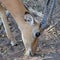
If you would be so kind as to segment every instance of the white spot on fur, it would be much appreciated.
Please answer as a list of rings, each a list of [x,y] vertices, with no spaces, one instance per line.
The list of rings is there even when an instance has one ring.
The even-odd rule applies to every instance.
[[[15,42],[14,44],[14,41],[11,41],[11,45],[14,46]]]

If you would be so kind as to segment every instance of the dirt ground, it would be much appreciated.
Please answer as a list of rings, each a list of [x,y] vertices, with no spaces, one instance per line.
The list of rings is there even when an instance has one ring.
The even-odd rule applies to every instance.
[[[56,0],[56,4],[55,9],[53,13],[52,20],[51,21],[53,26],[56,22],[57,22],[56,26],[55,26],[48,31],[44,31],[43,33],[39,38],[38,43],[39,41],[37,48],[37,52],[38,50],[37,55],[38,56],[32,57],[24,57],[23,59],[24,50],[25,50],[23,42],[21,36],[21,32],[20,32],[16,23],[14,19],[11,15],[10,12],[7,16],[8,21],[9,23],[10,29],[14,36],[17,42],[17,45],[13,47],[11,46],[10,41],[6,36],[6,34],[2,23],[2,28],[0,30],[0,60],[60,60],[60,0]],[[44,5],[46,0],[23,0],[23,3],[26,4],[27,4],[31,7],[37,11],[40,11],[38,12],[43,11]],[[4,39],[2,36],[1,38],[1,35],[5,35]],[[39,21],[39,17],[34,17],[37,18]]]

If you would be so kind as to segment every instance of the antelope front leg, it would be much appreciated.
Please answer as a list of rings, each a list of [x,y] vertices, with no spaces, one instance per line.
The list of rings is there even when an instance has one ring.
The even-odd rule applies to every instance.
[[[9,40],[10,39],[11,40],[11,44],[14,45],[16,42],[15,38],[13,36],[11,31],[10,30],[7,19],[5,12],[5,10],[0,4],[0,16],[4,26],[6,34]]]

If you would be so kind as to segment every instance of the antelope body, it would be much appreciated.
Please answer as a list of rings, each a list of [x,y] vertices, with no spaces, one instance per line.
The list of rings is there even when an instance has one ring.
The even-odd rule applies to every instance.
[[[35,27],[38,31],[39,29],[39,24],[37,24],[37,23],[31,26],[24,21],[24,16],[25,12],[28,12],[25,8],[21,1],[22,0],[0,0],[1,3],[5,6],[8,11],[9,9],[9,11],[14,18],[20,30],[21,30],[22,38],[26,51],[25,55],[27,55],[28,56],[32,48],[31,47],[37,48],[33,46],[37,45],[37,43],[35,41],[33,44],[34,39],[36,38],[34,37],[33,36],[32,32]],[[5,24],[7,24],[7,21],[4,21],[5,27],[7,31],[8,38],[10,35],[11,37],[10,31],[8,27],[9,26]],[[3,11],[4,11],[4,9],[0,10]],[[14,41],[16,40],[12,39],[10,40],[14,40]],[[33,51],[35,51],[34,49]],[[1,6],[1,8],[2,8],[2,7]],[[3,13],[3,15],[4,15],[4,14]],[[5,18],[5,20],[6,20],[6,19]],[[6,27],[7,27],[8,28],[6,28]]]

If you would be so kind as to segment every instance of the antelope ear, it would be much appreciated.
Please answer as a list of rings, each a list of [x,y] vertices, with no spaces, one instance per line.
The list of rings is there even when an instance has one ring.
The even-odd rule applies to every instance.
[[[40,22],[40,20],[39,22],[36,18],[35,21],[35,23],[39,24]]]
[[[30,26],[34,25],[34,19],[32,15],[28,12],[26,12],[24,16],[24,20],[30,25],[32,25]]]
[[[40,19],[37,20],[36,18],[34,19],[37,24],[41,24],[39,23],[41,22],[44,15],[45,14],[40,13],[42,14],[38,17]]]

